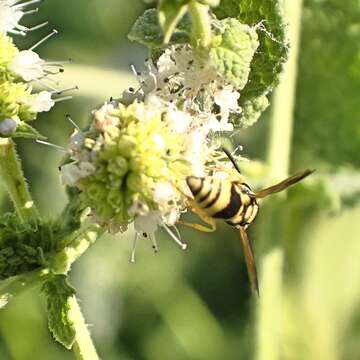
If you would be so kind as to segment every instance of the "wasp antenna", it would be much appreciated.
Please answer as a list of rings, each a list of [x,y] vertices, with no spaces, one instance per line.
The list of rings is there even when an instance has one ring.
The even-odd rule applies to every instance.
[[[74,127],[76,129],[80,132],[82,132],[80,128],[76,123],[76,122],[72,120],[71,116],[68,113],[66,116],[66,120],[70,122]]]

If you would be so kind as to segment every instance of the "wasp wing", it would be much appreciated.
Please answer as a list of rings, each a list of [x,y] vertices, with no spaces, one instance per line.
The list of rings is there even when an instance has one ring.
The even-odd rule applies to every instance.
[[[247,268],[248,275],[251,287],[253,293],[257,294],[258,297],[259,295],[259,290],[257,274],[255,260],[252,247],[245,230],[243,227],[240,227],[240,237],[244,253],[244,256]]]
[[[263,198],[271,194],[279,192],[296,183],[300,181],[308,176],[314,172],[316,170],[310,170],[308,169],[303,172],[299,173],[298,173],[284,180],[279,183],[267,188],[260,191],[256,193],[256,198]]]

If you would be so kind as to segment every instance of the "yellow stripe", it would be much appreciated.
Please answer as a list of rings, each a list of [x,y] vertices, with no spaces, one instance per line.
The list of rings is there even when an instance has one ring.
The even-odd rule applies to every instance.
[[[240,186],[236,185],[235,185],[240,196],[242,205],[241,206],[238,211],[237,214],[230,219],[227,220],[229,221],[238,224],[242,222],[244,218],[244,209],[245,209],[247,205],[249,205],[251,201],[250,197],[242,192]]]
[[[196,202],[199,204],[199,200],[207,194],[211,189],[211,179],[210,177],[206,177],[203,182],[203,183],[202,187],[200,191],[195,197]]]
[[[211,185],[211,191],[207,198],[198,204],[203,208],[205,208],[216,196],[217,195],[220,184],[220,183],[219,179],[215,178],[213,178],[213,181]]]
[[[206,209],[207,213],[211,216],[216,215],[214,214],[218,213],[227,207],[230,201],[231,195],[231,182],[224,180],[221,181],[221,187],[222,185],[220,196],[218,199],[210,208]]]

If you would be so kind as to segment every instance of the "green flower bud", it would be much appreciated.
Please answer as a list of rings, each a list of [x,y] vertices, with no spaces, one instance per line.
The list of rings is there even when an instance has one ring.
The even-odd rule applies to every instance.
[[[11,79],[12,76],[9,70],[8,71],[8,66],[14,58],[19,52],[19,51],[13,43],[12,39],[5,34],[4,33],[0,33],[0,80],[4,81],[7,80]]]
[[[8,81],[6,81],[0,84],[0,120],[3,120],[7,118],[19,118],[23,121],[30,121],[36,119],[36,113],[32,112],[30,106],[26,104],[31,98],[31,87],[26,84],[22,83],[15,83]]]

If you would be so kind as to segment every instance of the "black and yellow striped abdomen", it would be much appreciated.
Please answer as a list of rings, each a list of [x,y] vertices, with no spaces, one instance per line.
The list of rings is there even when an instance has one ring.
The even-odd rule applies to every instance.
[[[224,179],[213,177],[196,177],[192,176],[187,178],[187,183],[192,193],[197,204],[209,217],[222,219],[232,226],[241,226],[246,227],[254,221],[259,210],[259,206],[254,193],[250,190],[249,186],[244,183],[234,182]]]

